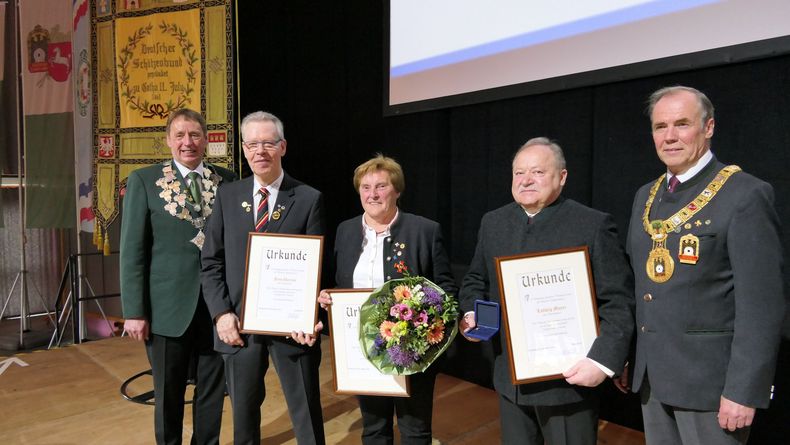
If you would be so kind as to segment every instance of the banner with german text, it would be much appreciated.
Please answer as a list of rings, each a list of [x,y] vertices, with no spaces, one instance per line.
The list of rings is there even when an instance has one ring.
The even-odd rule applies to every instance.
[[[232,168],[234,135],[233,84],[233,31],[232,0],[107,0],[97,3],[92,31],[96,54],[92,65],[94,106],[93,111],[94,135],[93,208],[99,231],[96,241],[101,242],[101,235],[118,214],[118,202],[129,173],[138,168],[172,158],[165,141],[165,123],[170,113],[181,108],[190,108],[203,114],[207,120],[209,144],[206,155],[207,161]]]

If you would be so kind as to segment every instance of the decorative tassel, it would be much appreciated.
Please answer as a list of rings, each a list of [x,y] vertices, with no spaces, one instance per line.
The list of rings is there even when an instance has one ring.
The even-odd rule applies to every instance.
[[[105,233],[104,239],[103,254],[105,256],[109,256],[111,253],[109,238],[109,234]]]
[[[95,245],[97,249],[101,249],[103,244],[103,240],[101,226],[102,225],[98,225],[96,233],[96,240]]]
[[[98,221],[98,219],[95,219],[94,224],[94,231],[92,237],[92,242],[94,246],[98,247],[98,239],[100,228]]]

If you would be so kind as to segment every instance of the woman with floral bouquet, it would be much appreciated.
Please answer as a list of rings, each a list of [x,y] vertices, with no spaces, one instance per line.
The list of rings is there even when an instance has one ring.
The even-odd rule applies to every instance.
[[[364,213],[340,224],[337,230],[334,253],[336,286],[340,288],[378,288],[387,281],[410,276],[420,276],[432,281],[448,294],[456,295],[458,290],[451,272],[449,259],[443,244],[440,224],[426,218],[400,211],[396,203],[405,186],[404,176],[400,165],[393,159],[380,154],[355,168],[354,185],[359,194]],[[358,396],[363,420],[363,444],[393,444],[393,415],[397,415],[401,444],[430,444],[432,440],[431,427],[434,385],[437,372],[436,366],[432,366],[424,372],[410,375],[411,396],[407,398],[380,396]],[[408,286],[392,289],[401,298],[402,316],[419,323],[421,317],[427,317],[422,313],[405,313],[410,310],[405,303],[412,297]],[[427,304],[442,297],[435,289],[424,286],[421,297]],[[430,340],[440,341],[444,331],[437,324],[429,329]],[[413,360],[413,356],[395,351],[394,361],[407,365]],[[323,308],[331,304],[330,296],[322,290],[318,299]],[[381,339],[386,339],[388,332],[384,332]]]

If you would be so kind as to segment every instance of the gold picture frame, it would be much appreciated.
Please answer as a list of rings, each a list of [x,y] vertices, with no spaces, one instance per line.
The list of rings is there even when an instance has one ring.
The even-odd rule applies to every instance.
[[[586,355],[599,333],[599,327],[595,291],[587,246],[495,258],[499,283],[507,351],[510,359],[511,380],[514,385],[563,378],[562,373]]]

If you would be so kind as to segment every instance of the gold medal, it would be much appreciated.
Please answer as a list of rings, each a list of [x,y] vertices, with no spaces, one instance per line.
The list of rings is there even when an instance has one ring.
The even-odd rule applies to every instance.
[[[272,219],[274,220],[278,220],[283,216],[286,209],[286,207],[285,206],[281,204],[277,204],[277,207],[272,214]]]
[[[680,238],[678,256],[680,263],[693,265],[696,264],[699,258],[699,238],[692,234],[688,234]]]
[[[646,264],[646,273],[651,280],[658,283],[662,283],[668,281],[671,277],[674,271],[674,261],[665,245],[667,238],[667,234],[662,221],[653,221],[651,224],[651,238],[653,242],[653,247],[650,252]]]
[[[654,282],[661,283],[668,281],[674,272],[674,261],[666,248],[667,234],[671,232],[680,233],[682,227],[690,228],[688,221],[709,203],[732,175],[742,170],[739,166],[731,165],[723,168],[699,195],[673,215],[665,220],[658,220],[648,221],[650,211],[658,190],[664,180],[665,175],[660,176],[649,191],[642,219],[644,230],[650,235],[653,242],[653,247],[649,253],[646,265],[646,271],[649,278]],[[692,234],[681,238],[679,258],[681,263],[695,264],[698,260],[699,239]],[[702,223],[698,220],[694,223],[698,228]],[[686,254],[686,248],[694,250],[689,250],[690,254]],[[686,245],[682,242],[687,241]]]

